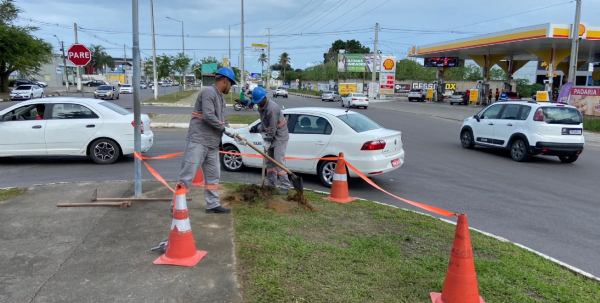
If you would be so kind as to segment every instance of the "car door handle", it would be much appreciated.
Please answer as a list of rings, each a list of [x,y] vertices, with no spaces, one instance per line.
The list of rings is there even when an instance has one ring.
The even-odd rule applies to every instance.
[[[317,141],[316,144],[317,145],[325,145],[325,143],[321,141]]]
[[[36,125],[31,128],[33,129],[40,129],[43,127],[40,125]]]
[[[89,125],[86,125],[86,128],[93,128],[96,126],[93,124]]]
[[[494,125],[494,124],[490,122],[488,125]]]
[[[506,125],[510,127],[511,126],[513,126],[513,124],[509,123]]]

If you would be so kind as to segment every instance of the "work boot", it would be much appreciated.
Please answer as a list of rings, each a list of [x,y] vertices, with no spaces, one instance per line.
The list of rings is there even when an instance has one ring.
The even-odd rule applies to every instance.
[[[287,196],[289,192],[289,189],[280,189],[279,191],[279,195],[282,195]]]
[[[210,209],[206,209],[206,213],[224,213],[224,214],[232,212],[231,211],[231,209],[225,208],[221,206],[218,206],[218,207]]]

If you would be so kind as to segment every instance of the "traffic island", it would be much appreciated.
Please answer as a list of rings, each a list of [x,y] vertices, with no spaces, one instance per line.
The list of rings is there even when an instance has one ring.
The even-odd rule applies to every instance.
[[[232,206],[233,210],[238,275],[245,302],[431,302],[430,292],[441,292],[449,262],[456,226],[432,217],[363,200],[342,204],[324,200],[325,194],[304,191],[309,203],[316,208],[316,212],[272,202],[269,197],[265,200],[257,195],[250,204],[240,200]],[[600,283],[571,271],[530,251],[471,230],[471,238],[480,295],[488,302],[593,302],[600,291]],[[227,187],[232,193],[240,186],[227,183]]]

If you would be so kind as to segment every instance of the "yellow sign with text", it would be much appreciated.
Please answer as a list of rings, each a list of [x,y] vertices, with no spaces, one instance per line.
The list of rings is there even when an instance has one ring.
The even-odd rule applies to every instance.
[[[433,99],[433,89],[427,89],[427,97],[425,98],[429,99]]]
[[[549,93],[546,91],[538,91],[536,95],[536,101],[541,102],[548,102],[549,100]]]
[[[222,65],[225,67],[231,67],[230,64],[230,62],[228,58],[223,58],[222,61]]]
[[[469,102],[478,102],[479,91],[475,89],[476,90],[470,90],[470,93]]]
[[[338,90],[339,90],[339,94],[342,95],[352,93],[356,93],[357,91],[357,83],[347,84],[342,83],[341,85],[340,83]]]

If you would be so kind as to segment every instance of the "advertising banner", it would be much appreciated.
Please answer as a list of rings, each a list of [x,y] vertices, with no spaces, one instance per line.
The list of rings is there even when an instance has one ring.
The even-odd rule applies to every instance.
[[[330,90],[330,85],[328,84],[318,84],[318,90],[321,91],[326,91]]]
[[[363,54],[349,54],[338,54],[337,63],[338,69],[337,67],[338,72],[364,72],[366,66]]]
[[[429,99],[433,99],[433,94],[434,90],[432,89],[427,89],[427,94],[426,98]]]
[[[410,84],[395,84],[394,93],[406,93],[410,92],[411,86]]]
[[[381,60],[380,73],[380,94],[383,95],[394,94],[395,84],[396,61],[396,57],[386,57],[382,56]]]
[[[470,89],[469,102],[478,102],[479,92],[480,91],[476,89],[472,89],[471,91]]]
[[[271,77],[274,79],[275,79],[279,78],[280,72],[281,71],[277,71],[273,70],[271,73]]]
[[[217,63],[206,63],[202,64],[202,73],[213,74],[217,71]]]
[[[222,61],[222,65],[225,67],[231,67],[230,62],[228,58],[223,58]]]
[[[587,115],[600,116],[600,87],[572,87],[570,96],[569,100],[569,104],[579,109],[583,115]]]
[[[339,90],[339,94],[342,95],[353,93],[357,92],[357,84],[355,83],[340,83],[338,88]]]
[[[557,100],[558,103],[567,103],[569,98],[570,93],[573,86],[573,82],[568,82],[562,87]]]

